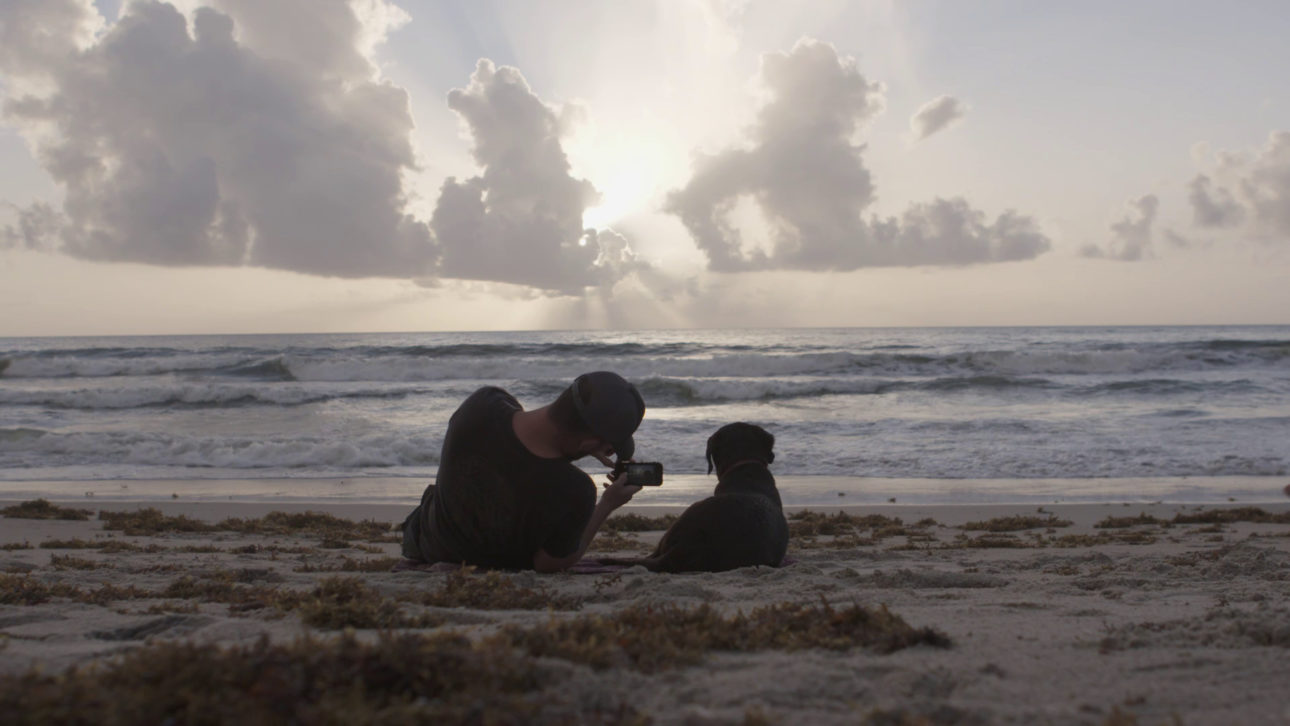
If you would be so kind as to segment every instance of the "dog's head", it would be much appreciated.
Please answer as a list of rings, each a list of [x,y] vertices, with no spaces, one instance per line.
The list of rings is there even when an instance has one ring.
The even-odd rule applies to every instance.
[[[774,436],[759,426],[741,422],[724,425],[708,438],[706,454],[709,475],[713,472],[714,466],[720,469],[743,460],[755,460],[770,464],[774,459]]]

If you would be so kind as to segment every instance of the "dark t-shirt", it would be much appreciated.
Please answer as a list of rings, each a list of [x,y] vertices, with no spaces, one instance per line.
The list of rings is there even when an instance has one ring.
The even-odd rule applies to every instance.
[[[543,459],[527,450],[512,430],[512,417],[523,408],[513,396],[498,387],[481,388],[464,401],[451,418],[445,437],[435,486],[428,487],[420,505],[405,522],[404,555],[426,561],[458,562],[485,567],[508,569],[531,569],[535,553],[540,549],[557,558],[575,553],[595,505],[595,487],[589,476],[565,459]]]

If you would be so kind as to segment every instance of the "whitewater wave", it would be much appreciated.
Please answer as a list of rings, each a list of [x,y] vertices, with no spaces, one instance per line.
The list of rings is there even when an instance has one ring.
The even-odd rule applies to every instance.
[[[10,435],[16,429],[0,429],[0,467],[9,469],[100,464],[232,469],[278,469],[345,470],[358,468],[417,467],[437,465],[442,441],[425,436],[383,434],[341,439],[322,438],[206,437],[175,435],[159,432],[96,432],[56,433],[41,431]]]
[[[1055,388],[1056,384],[1045,379],[996,376],[941,377],[930,380],[849,377],[839,378],[762,378],[754,379],[732,378],[649,378],[637,382],[642,394],[650,407],[688,406],[746,401],[763,401],[845,395],[879,395],[907,391],[932,391],[949,392],[973,390],[1030,389]]]
[[[1161,343],[1110,343],[1058,349],[1035,346],[956,352],[923,350],[907,345],[876,345],[872,349],[838,350],[816,345],[709,345],[695,343],[561,343],[489,345],[311,347],[282,349],[224,347],[201,351],[164,348],[59,349],[36,352],[0,352],[0,376],[11,379],[178,375],[238,378],[261,381],[344,382],[425,382],[463,379],[536,380],[567,377],[573,371],[611,368],[632,379],[658,376],[684,378],[743,378],[856,374],[877,377],[1044,377],[1064,375],[1136,375],[1157,372],[1194,372],[1236,368],[1280,366],[1290,362],[1290,340],[1215,340]]]
[[[349,387],[343,388],[285,384],[277,385],[181,383],[166,385],[148,385],[114,388],[0,390],[0,406],[37,406],[50,409],[111,410],[163,407],[234,407],[258,405],[285,406],[298,406],[343,399],[400,399],[437,392],[420,387]]]
[[[1086,386],[1042,378],[993,375],[948,376],[928,379],[851,376],[725,377],[688,377],[654,376],[634,379],[651,409],[710,405],[738,402],[813,399],[832,396],[864,396],[914,392],[952,394],[1024,392],[1032,391],[1064,396],[1179,396],[1213,394],[1235,395],[1261,392],[1262,388],[1251,380],[1201,381],[1172,379],[1116,380]],[[0,405],[39,407],[54,410],[118,410],[169,407],[182,408],[268,406],[301,406],[337,401],[425,399],[426,405],[459,402],[489,380],[464,379],[435,383],[304,382],[279,378],[266,371],[260,382],[141,382],[127,386],[107,387],[0,388]],[[550,402],[568,385],[563,377],[509,382],[504,386],[521,400],[533,403]]]

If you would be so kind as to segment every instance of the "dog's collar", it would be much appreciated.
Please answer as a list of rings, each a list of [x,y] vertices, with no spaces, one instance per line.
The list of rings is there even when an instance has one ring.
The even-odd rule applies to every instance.
[[[736,462],[726,467],[722,470],[718,471],[718,481],[720,482],[728,474],[735,469],[752,464],[758,464],[762,466],[768,466],[767,462],[761,459],[744,459]]]

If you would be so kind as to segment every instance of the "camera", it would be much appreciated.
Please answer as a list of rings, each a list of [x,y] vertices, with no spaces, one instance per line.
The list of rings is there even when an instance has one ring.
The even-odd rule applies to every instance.
[[[656,462],[618,462],[615,466],[612,474],[614,478],[625,472],[627,476],[626,484],[637,486],[657,486],[663,484],[663,464]]]

